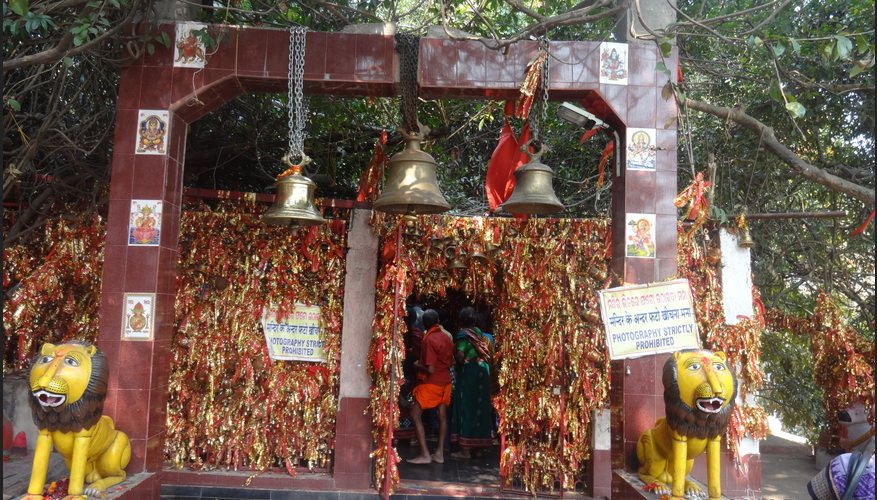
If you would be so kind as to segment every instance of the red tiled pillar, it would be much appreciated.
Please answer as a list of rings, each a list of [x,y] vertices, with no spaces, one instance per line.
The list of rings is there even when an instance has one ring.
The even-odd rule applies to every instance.
[[[98,344],[109,358],[111,372],[105,414],[113,418],[116,428],[126,433],[131,443],[131,460],[126,470],[129,474],[161,471],[166,420],[170,344],[172,332],[182,185],[182,159],[185,143],[186,123],[169,111],[167,132],[165,154],[136,154],[138,110],[169,110],[173,68],[173,50],[157,44],[155,53],[122,70],[118,103],[102,291]],[[155,246],[128,245],[131,200],[161,200],[162,208],[159,245]],[[125,293],[154,294],[152,325],[152,340],[123,340]],[[164,26],[169,36],[173,38],[173,26]],[[154,490],[146,497],[158,497],[158,491]]]
[[[661,89],[667,81],[667,75],[655,69],[660,56],[655,46],[628,44],[629,77],[628,86],[601,84],[601,92],[629,128],[654,129],[657,152],[656,170],[625,170],[626,157],[622,156],[620,175],[615,176],[613,184],[613,224],[612,269],[628,283],[641,284],[660,281],[676,273],[676,233],[677,209],[673,204],[677,189],[676,122],[668,123],[677,111],[674,99],[666,101],[661,97]],[[636,441],[643,431],[653,426],[657,417],[663,414],[663,387],[661,381],[661,371],[667,354],[612,362],[611,409],[611,468],[634,470]],[[656,258],[626,258],[626,213],[655,214]],[[662,59],[669,69],[677,66],[676,48],[671,57]],[[621,493],[621,486],[613,478],[612,493]],[[618,151],[626,151],[625,131],[619,131],[623,145]],[[674,83],[677,75],[674,70],[670,75]]]

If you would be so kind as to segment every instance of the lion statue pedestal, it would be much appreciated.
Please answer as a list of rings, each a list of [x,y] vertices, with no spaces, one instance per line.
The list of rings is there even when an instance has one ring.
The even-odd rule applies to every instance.
[[[65,459],[70,475],[67,499],[82,499],[84,493],[98,495],[126,478],[125,468],[130,460],[130,445],[127,435],[114,429],[113,419],[102,415],[109,374],[109,368],[106,356],[97,346],[80,341],[69,341],[59,345],[45,344],[35,359],[30,375],[31,393],[30,404],[39,433],[36,444],[31,478],[25,500],[41,500],[50,453],[53,445]],[[89,483],[89,487],[84,490],[84,483]]]
[[[709,499],[721,498],[720,471],[720,452],[721,438],[725,431],[732,415],[737,393],[737,380],[732,367],[728,364],[724,353],[693,349],[675,352],[666,362],[663,371],[664,396],[666,416],[658,419],[654,428],[646,431],[640,436],[637,445],[637,456],[640,466],[638,472],[640,479],[647,484],[656,484],[655,494],[671,494],[673,499],[682,499],[685,495],[706,498],[707,494],[693,482],[686,479],[693,466],[694,459],[705,451],[707,455],[707,466]]]

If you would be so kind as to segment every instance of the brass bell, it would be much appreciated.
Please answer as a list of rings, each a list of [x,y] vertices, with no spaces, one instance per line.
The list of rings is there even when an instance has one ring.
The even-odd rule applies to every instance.
[[[299,168],[276,182],[277,192],[274,202],[263,217],[263,221],[267,223],[294,227],[299,226],[313,226],[323,224],[327,222],[316,208],[314,192],[316,188],[316,184],[306,177],[301,175]]]
[[[451,271],[457,269],[466,269],[467,267],[463,260],[459,258],[456,258],[452,259],[448,266],[448,270]]]
[[[721,261],[722,255],[721,249],[714,247],[710,247],[707,252],[706,259],[709,264],[716,264]]]
[[[588,271],[589,276],[593,278],[596,281],[600,282],[604,282],[608,277],[608,272],[604,268],[597,266],[591,266]]]
[[[473,260],[482,264],[485,265],[488,263],[488,258],[483,252],[480,246],[476,245],[473,247],[473,251],[469,257],[470,260]]]
[[[469,257],[470,259],[485,265],[489,262],[487,257],[483,252],[479,251],[474,251]]]
[[[749,232],[748,228],[744,229],[740,238],[738,244],[739,248],[752,248],[756,246],[756,244]]]
[[[382,192],[373,205],[373,209],[387,213],[409,213],[430,214],[446,212],[450,209],[450,205],[441,193],[437,183],[436,174],[437,163],[431,156],[420,149],[421,140],[429,133],[429,128],[421,125],[420,132],[410,133],[401,127],[397,128],[406,144],[405,149],[389,160],[387,167],[387,179]]]
[[[513,193],[507,201],[500,206],[506,212],[521,214],[549,214],[564,211],[564,206],[555,195],[552,186],[552,180],[554,176],[553,170],[546,165],[542,164],[540,160],[543,148],[535,153],[529,153],[530,140],[521,147],[521,150],[531,158],[528,163],[518,168],[514,173],[516,182]]]
[[[444,244],[443,239],[434,237],[429,239],[430,246],[428,250],[428,253],[436,255],[440,255],[444,249]]]
[[[446,259],[452,259],[456,257],[456,251],[457,247],[453,245],[449,246],[446,246],[444,250],[445,254]]]

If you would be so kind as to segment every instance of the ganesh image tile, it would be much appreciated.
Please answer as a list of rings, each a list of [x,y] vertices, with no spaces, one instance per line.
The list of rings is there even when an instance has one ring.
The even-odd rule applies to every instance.
[[[160,200],[141,200],[135,199],[131,201],[129,228],[129,235],[128,242],[129,246],[158,246],[160,241],[163,202]]]
[[[169,112],[166,110],[138,110],[136,130],[135,154],[165,155],[167,151],[169,134]]]
[[[198,32],[205,29],[206,25],[202,24],[186,23],[178,23],[175,28],[174,51],[174,66],[179,67],[202,68],[205,66],[205,45],[198,35]]]
[[[599,71],[599,80],[601,84],[606,84],[627,85],[629,73],[628,56],[628,44],[620,43],[604,42],[600,44]]]

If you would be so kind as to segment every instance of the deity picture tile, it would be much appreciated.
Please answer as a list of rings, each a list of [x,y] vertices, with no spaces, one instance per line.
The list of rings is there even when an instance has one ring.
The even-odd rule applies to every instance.
[[[129,246],[158,246],[160,239],[162,212],[162,200],[131,200],[131,206],[129,224],[129,238],[128,242]]]
[[[626,155],[626,168],[630,170],[656,170],[656,129],[650,129],[628,128],[626,139],[627,148]]]
[[[623,43],[602,42],[600,46],[600,57],[599,80],[601,84],[608,84],[627,85],[629,73],[628,58],[628,45]]]
[[[166,110],[139,110],[138,115],[136,147],[135,154],[145,154],[162,155],[166,153],[167,149],[167,139],[169,136],[169,112]]]
[[[154,305],[155,303],[155,294],[149,293],[124,293],[124,311],[122,336],[122,340],[153,340]]]
[[[178,23],[176,27],[174,45],[174,66],[179,67],[202,68],[205,66],[205,45],[202,40],[198,37],[197,32],[206,28],[206,24]]]
[[[626,213],[626,257],[654,258],[656,255],[656,243],[655,232],[656,214],[648,214]]]

